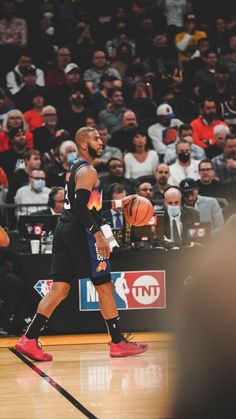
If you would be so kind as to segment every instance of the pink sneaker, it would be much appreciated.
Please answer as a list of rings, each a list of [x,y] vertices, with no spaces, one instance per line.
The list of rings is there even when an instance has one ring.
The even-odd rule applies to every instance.
[[[124,338],[121,342],[117,343],[109,342],[110,348],[110,356],[113,357],[121,357],[134,356],[142,353],[148,350],[148,345],[143,343],[139,343],[131,342],[126,338]]]
[[[53,359],[52,355],[48,354],[49,353],[44,352],[40,345],[40,343],[36,340],[38,339],[29,339],[25,336],[23,335],[15,346],[15,349],[22,354],[23,354],[32,359],[38,361],[50,361]]]

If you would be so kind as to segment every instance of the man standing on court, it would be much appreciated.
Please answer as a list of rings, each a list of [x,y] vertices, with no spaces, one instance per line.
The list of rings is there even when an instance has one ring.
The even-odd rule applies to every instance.
[[[67,172],[65,190],[65,209],[61,216],[61,222],[57,225],[54,236],[52,255],[50,276],[54,281],[51,290],[40,302],[35,315],[24,336],[22,336],[16,345],[17,351],[35,360],[48,361],[52,360],[52,356],[44,352],[38,343],[38,339],[50,316],[61,301],[67,297],[72,283],[75,279],[90,277],[98,293],[101,313],[107,326],[108,331],[111,337],[110,348],[110,356],[119,357],[136,355],[149,349],[146,344],[130,343],[121,333],[119,323],[119,317],[114,296],[114,287],[111,279],[109,258],[110,254],[109,239],[105,238],[100,228],[100,220],[96,212],[102,206],[101,195],[97,188],[99,183],[96,170],[93,166],[94,159],[102,155],[102,142],[97,130],[89,127],[83,127],[77,131],[75,140],[79,150],[80,159],[75,160]],[[127,205],[134,196],[130,196],[117,201],[110,201],[110,206],[114,208]]]

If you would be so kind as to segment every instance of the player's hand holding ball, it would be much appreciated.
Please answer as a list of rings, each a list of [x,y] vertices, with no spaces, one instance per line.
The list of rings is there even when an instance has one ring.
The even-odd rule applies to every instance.
[[[154,215],[154,211],[152,203],[146,198],[137,195],[133,195],[133,198],[129,200],[127,204],[125,204],[124,209],[124,216],[127,222],[134,226],[136,226],[140,227],[148,224],[148,223]]]
[[[8,236],[4,229],[2,229],[4,228],[0,226],[0,247],[6,247],[8,246],[10,241]]]

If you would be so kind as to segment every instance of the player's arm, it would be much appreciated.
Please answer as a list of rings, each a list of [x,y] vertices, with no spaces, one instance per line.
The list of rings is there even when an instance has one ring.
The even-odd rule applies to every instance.
[[[103,209],[114,209],[123,208],[131,201],[137,197],[138,196],[134,194],[125,197],[119,200],[104,200],[102,204],[103,204]]]
[[[92,215],[87,206],[90,196],[92,190],[95,186],[97,182],[97,174],[96,170],[92,167],[85,167],[80,169],[76,175],[75,180],[75,195],[74,208],[81,222],[94,236],[96,241],[97,249],[100,255],[104,258],[109,258],[110,254],[110,249],[109,245],[107,241],[93,219]]]

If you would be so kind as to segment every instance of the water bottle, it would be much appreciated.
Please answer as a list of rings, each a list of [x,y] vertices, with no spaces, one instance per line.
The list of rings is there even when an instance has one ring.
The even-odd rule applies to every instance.
[[[42,231],[41,240],[40,238],[41,248],[41,252],[42,254],[46,253],[47,239],[47,235],[46,231]]]
[[[45,253],[50,254],[52,253],[53,237],[53,233],[54,232],[50,231],[47,237],[47,240],[46,249]]]

